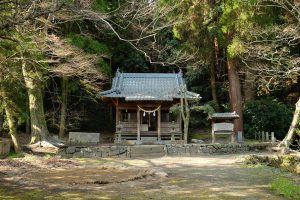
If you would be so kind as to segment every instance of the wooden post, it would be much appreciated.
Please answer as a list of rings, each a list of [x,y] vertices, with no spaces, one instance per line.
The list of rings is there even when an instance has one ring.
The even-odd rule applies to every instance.
[[[158,128],[157,132],[158,130],[158,142],[161,142],[161,108],[159,108],[158,110],[158,114],[157,117],[158,117],[157,121],[158,119],[157,124],[158,122],[157,126],[158,125],[157,129]]]
[[[271,142],[274,143],[276,142],[276,139],[274,135],[274,132],[271,132]]]
[[[265,134],[262,130],[262,142],[266,141],[265,140]]]
[[[141,108],[137,107],[137,143],[138,145],[141,141],[140,134],[140,109]]]
[[[120,121],[119,117],[120,117],[119,113],[119,109],[120,108],[116,107],[116,130],[117,132],[117,128],[120,123]]]
[[[266,132],[265,134],[266,138],[266,142],[269,142],[269,132]]]
[[[115,125],[115,141],[118,142],[119,142],[119,140],[121,137],[121,128],[119,126],[120,121],[119,120],[119,110],[118,106],[116,106],[116,110]]]
[[[239,143],[243,143],[244,141],[244,140],[243,136],[242,131],[238,131],[237,134],[237,140]]]
[[[215,139],[214,126],[214,122],[212,122],[212,143],[215,143]]]

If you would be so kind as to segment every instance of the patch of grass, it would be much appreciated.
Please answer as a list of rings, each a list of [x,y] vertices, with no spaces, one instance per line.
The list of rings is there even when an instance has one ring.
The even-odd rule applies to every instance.
[[[252,139],[245,139],[245,143],[250,144],[256,144],[260,143],[260,141]]]
[[[24,155],[23,153],[17,153],[13,150],[12,150],[8,153],[10,154],[6,157],[9,159],[17,158],[21,158],[25,156]]]
[[[82,163],[93,163],[101,165],[108,164],[125,164],[126,166],[126,162],[122,161],[124,160],[111,159],[107,159],[103,158],[105,159],[101,158],[103,159],[99,158],[97,159],[89,158],[73,158],[73,159],[78,161]]]
[[[278,193],[283,195],[288,198],[295,200],[300,200],[300,185],[298,185],[293,181],[287,178],[281,177],[276,179],[271,182],[271,189],[272,189]]]
[[[57,155],[58,154],[52,153],[45,153],[44,156],[46,158],[51,158]]]
[[[11,190],[0,188],[0,199],[6,199],[23,200],[37,199],[41,199],[44,197],[44,193],[40,190],[36,189],[28,190],[15,190],[13,189]]]
[[[58,200],[73,199],[111,199],[110,195],[108,194],[103,194],[102,192],[92,193],[88,193],[85,191],[78,191],[74,190],[62,191],[64,190],[58,191],[54,191],[43,189],[33,188],[35,189],[26,189],[16,188],[14,187],[10,188],[6,187],[4,188],[0,186],[0,199],[7,200],[31,200],[52,199]]]
[[[194,134],[190,134],[190,139],[198,139],[205,140],[210,139],[210,140],[212,139],[212,135],[211,134],[195,133]],[[216,135],[216,138],[225,138],[223,139],[230,137],[227,135]]]

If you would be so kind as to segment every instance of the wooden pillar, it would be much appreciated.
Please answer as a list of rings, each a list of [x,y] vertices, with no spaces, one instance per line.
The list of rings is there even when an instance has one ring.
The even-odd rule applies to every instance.
[[[116,129],[117,127],[120,123],[120,116],[119,109],[116,105]]]
[[[214,121],[212,121],[212,143],[215,143],[215,139],[214,126]]]
[[[120,142],[121,140],[121,132],[122,130],[120,126],[120,122],[119,117],[120,115],[118,106],[116,106],[116,110],[115,123],[115,140],[116,142]]]
[[[276,142],[276,139],[274,135],[274,132],[271,132],[271,142],[274,143]]]
[[[157,121],[158,119],[157,124],[158,128],[157,126],[158,136],[158,140],[160,143],[161,139],[161,108],[159,108],[158,111],[158,115],[157,116],[158,118]]]
[[[141,139],[140,136],[140,109],[141,108],[137,107],[137,140],[139,143]]]
[[[265,133],[266,139],[265,138],[266,142],[269,142],[269,132],[267,132]]]

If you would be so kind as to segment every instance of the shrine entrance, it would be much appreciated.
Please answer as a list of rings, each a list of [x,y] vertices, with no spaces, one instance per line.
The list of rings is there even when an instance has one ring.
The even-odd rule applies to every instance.
[[[153,111],[153,113],[148,113],[141,111],[141,125],[140,123],[141,128],[141,132],[156,132],[158,131],[158,127],[157,112],[156,115]]]

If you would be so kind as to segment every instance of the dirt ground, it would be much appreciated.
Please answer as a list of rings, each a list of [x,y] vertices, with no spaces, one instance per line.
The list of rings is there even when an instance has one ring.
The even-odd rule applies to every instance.
[[[285,198],[275,193],[269,188],[269,183],[274,179],[284,174],[277,169],[268,167],[258,166],[247,166],[241,161],[246,154],[238,154],[236,155],[220,155],[196,157],[166,157],[156,158],[122,159],[115,158],[107,159],[61,159],[56,157],[27,155],[25,158],[0,160],[0,199],[99,199],[199,199],[203,200],[208,199],[245,199],[249,200],[260,199],[268,199],[277,200]]]

